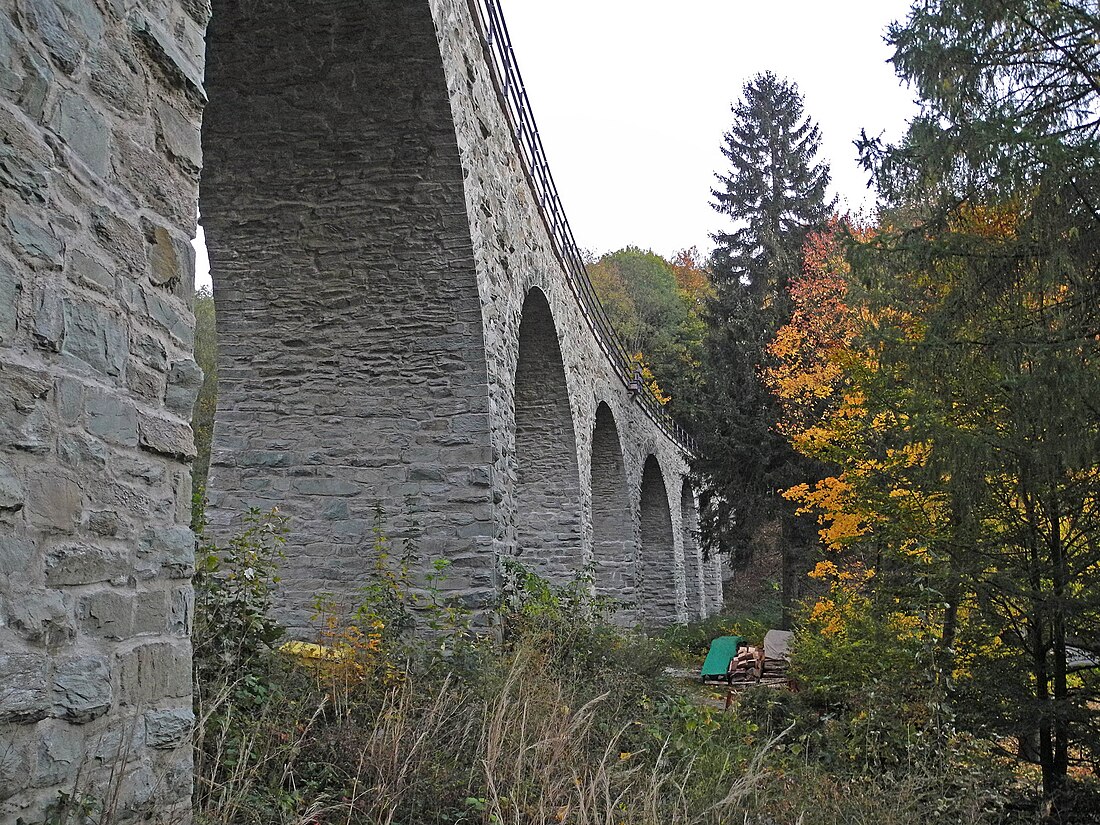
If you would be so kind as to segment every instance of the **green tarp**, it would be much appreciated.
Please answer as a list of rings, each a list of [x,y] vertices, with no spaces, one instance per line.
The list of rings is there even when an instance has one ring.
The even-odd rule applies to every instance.
[[[740,636],[721,636],[711,642],[709,651],[701,671],[701,679],[720,677],[725,678],[731,662],[743,640]]]

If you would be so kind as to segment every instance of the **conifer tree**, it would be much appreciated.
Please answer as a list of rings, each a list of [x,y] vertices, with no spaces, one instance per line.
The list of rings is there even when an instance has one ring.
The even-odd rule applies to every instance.
[[[798,595],[797,580],[804,548],[812,542],[812,530],[800,524],[778,493],[794,476],[807,474],[805,464],[773,430],[778,410],[758,376],[768,343],[789,316],[788,282],[799,270],[801,245],[807,233],[827,221],[836,202],[826,197],[831,174],[827,163],[817,159],[821,138],[818,126],[804,114],[803,99],[795,84],[766,71],[745,83],[741,100],[732,108],[733,122],[721,149],[730,163],[729,173],[716,175],[719,185],[712,190],[714,210],[732,220],[733,229],[712,235],[717,247],[710,262],[717,296],[710,302],[704,368],[706,386],[695,408],[693,424],[700,439],[700,456],[695,467],[702,481],[704,543],[710,552],[725,552],[742,561],[750,557],[761,530],[770,525],[780,527],[783,552],[783,603],[789,606]]]
[[[1100,653],[1100,401],[1100,50],[1100,13],[1094,0],[926,0],[888,32],[897,71],[919,94],[922,110],[899,145],[861,140],[864,164],[875,176],[893,230],[882,235],[879,250],[857,274],[889,306],[910,306],[915,273],[924,277],[923,290],[937,296],[934,311],[923,313],[924,343],[901,352],[897,359],[917,375],[950,379],[942,424],[932,432],[940,473],[966,507],[951,515],[957,535],[948,547],[956,580],[946,603],[961,603],[981,642],[997,639],[1001,659],[977,657],[957,689],[962,723],[1018,739],[1020,757],[1039,762],[1048,822],[1069,821],[1071,766],[1100,757],[1100,680],[1094,669],[1074,676],[1071,645]],[[918,381],[926,395],[931,380]]]

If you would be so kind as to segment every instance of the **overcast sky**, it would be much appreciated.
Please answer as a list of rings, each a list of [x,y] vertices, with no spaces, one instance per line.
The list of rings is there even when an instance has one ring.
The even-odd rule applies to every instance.
[[[729,227],[708,205],[715,172],[725,169],[719,146],[731,122],[730,108],[751,76],[766,69],[799,84],[807,114],[819,123],[823,137],[822,155],[831,163],[835,193],[853,210],[874,204],[851,144],[862,130],[897,138],[915,109],[910,91],[900,84],[887,60],[891,51],[881,38],[890,21],[907,16],[910,0],[642,0],[501,0],[516,54],[562,201],[579,245],[600,254],[633,244],[668,256],[692,244],[709,251],[709,234]],[[201,249],[197,283],[209,283],[208,265]]]

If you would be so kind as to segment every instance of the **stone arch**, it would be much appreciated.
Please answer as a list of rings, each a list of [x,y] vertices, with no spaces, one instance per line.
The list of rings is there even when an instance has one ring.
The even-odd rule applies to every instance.
[[[528,568],[555,581],[565,581],[577,574],[583,566],[583,543],[580,478],[573,418],[557,331],[547,298],[541,290],[534,288],[528,292],[523,305],[519,335],[519,350],[515,381],[515,491],[517,554]]]
[[[680,502],[686,583],[687,611],[689,620],[706,617],[707,613],[703,555],[699,540],[699,525],[696,501],[689,479],[685,477],[682,484]]]
[[[488,385],[482,317],[456,130],[430,4],[401,2],[215,2],[207,43],[207,106],[202,135],[205,162],[200,197],[218,312],[220,394],[211,469],[211,523],[217,531],[250,505],[279,507],[292,518],[294,543],[284,572],[281,617],[295,632],[307,632],[311,599],[326,590],[350,602],[373,569],[373,513],[380,504],[389,538],[430,536],[430,552],[452,560],[452,580],[467,604],[485,604],[495,596]]]
[[[644,463],[640,490],[640,548],[638,577],[640,581],[641,608],[647,626],[657,627],[674,623],[677,619],[677,592],[675,576],[675,546],[668,492],[660,465],[655,456],[649,455]]]
[[[629,493],[619,432],[612,411],[606,403],[601,402],[597,407],[591,450],[591,481],[594,583],[597,594],[628,601],[633,597],[635,588],[634,573],[636,549],[630,514]]]

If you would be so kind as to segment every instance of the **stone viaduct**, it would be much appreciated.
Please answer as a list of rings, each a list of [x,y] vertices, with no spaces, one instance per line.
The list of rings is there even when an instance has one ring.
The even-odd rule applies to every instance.
[[[188,420],[202,376],[193,359],[193,238],[199,205],[210,251],[218,316],[220,393],[209,494],[211,529],[225,535],[248,507],[279,506],[293,524],[280,615],[295,632],[307,633],[309,602],[321,590],[349,599],[372,568],[374,512],[381,507],[389,537],[414,539],[425,557],[449,559],[452,592],[476,610],[497,598],[501,558],[512,557],[555,580],[591,569],[597,591],[626,601],[626,619],[653,625],[709,614],[721,603],[720,570],[700,555],[684,440],[636,381],[593,296],[554,189],[494,0],[213,0],[88,0],[0,0],[0,822],[39,821],[60,790],[113,798],[123,820],[186,821],[191,787],[191,586],[195,541],[188,525],[194,448]]]

